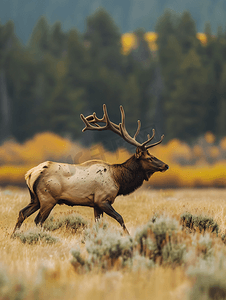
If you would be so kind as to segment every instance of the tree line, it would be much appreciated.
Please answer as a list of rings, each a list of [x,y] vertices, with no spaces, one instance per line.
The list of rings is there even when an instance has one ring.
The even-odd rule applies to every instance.
[[[138,29],[134,32],[137,40],[136,47],[127,55],[123,55],[120,30],[110,15],[104,9],[100,9],[86,19],[86,31],[82,34],[74,28],[65,33],[62,29],[62,25],[59,21],[51,26],[45,17],[41,17],[34,28],[27,45],[23,45],[18,39],[14,32],[14,25],[12,21],[0,26],[0,136],[1,142],[7,138],[12,137],[21,142],[31,137],[37,132],[50,131],[78,140],[82,139],[81,131],[83,124],[79,117],[80,113],[87,115],[95,111],[98,116],[102,116],[102,104],[106,102],[111,120],[115,122],[120,122],[119,106],[123,105],[126,112],[126,126],[131,133],[136,130],[137,120],[140,119],[144,127],[150,129],[154,126],[159,136],[164,132],[167,140],[175,138],[191,142],[207,131],[211,131],[218,137],[225,135],[226,121],[226,88],[224,84],[226,77],[226,33],[219,28],[217,35],[212,36],[210,24],[206,25],[207,44],[203,46],[196,36],[197,31],[194,20],[188,12],[178,15],[171,12],[166,12],[159,19],[156,26],[158,50],[155,54],[151,52],[144,38],[144,29]],[[86,135],[87,139],[82,141],[87,143],[102,140],[109,136],[105,134],[92,134],[93,140],[90,140],[91,135]]]

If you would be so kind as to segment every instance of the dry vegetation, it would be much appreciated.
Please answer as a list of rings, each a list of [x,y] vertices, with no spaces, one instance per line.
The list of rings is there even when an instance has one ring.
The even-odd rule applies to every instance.
[[[23,299],[105,299],[189,299],[226,299],[225,271],[226,267],[226,189],[226,138],[216,142],[212,134],[208,133],[193,146],[189,146],[176,140],[154,148],[152,153],[171,167],[165,174],[155,174],[143,188],[128,196],[117,198],[114,207],[123,217],[132,236],[124,236],[121,227],[112,219],[105,215],[104,221],[94,224],[93,209],[84,207],[72,208],[63,205],[55,207],[41,229],[34,226],[35,214],[27,219],[13,238],[11,236],[19,212],[29,201],[29,194],[27,190],[8,186],[24,185],[24,174],[30,168],[46,160],[80,163],[89,159],[103,159],[111,163],[124,162],[130,155],[126,150],[120,149],[115,153],[108,152],[101,146],[95,146],[85,150],[78,145],[51,133],[37,134],[33,139],[21,144],[9,141],[0,146],[0,182],[4,188],[0,189],[0,300]],[[156,188],[166,188],[162,190],[152,189],[152,185]],[[172,189],[180,187],[184,189]]]
[[[45,230],[35,227],[34,220],[35,215],[27,219],[22,226],[16,237],[10,238],[18,215],[18,211],[29,202],[29,195],[27,190],[12,188],[0,189],[0,249],[1,253],[0,266],[0,299],[143,299],[199,299],[200,285],[206,299],[225,299],[225,271],[218,266],[226,265],[226,251],[221,235],[225,233],[226,225],[226,214],[225,189],[196,189],[160,190],[142,189],[126,197],[119,196],[116,200],[114,206],[123,216],[132,237],[124,236],[120,227],[115,221],[105,215],[104,221],[96,225],[93,220],[93,209],[76,207],[72,209],[64,205],[55,207],[45,225]],[[197,228],[193,230],[188,229],[182,230],[179,224],[181,215],[187,211],[196,216],[201,215],[211,217],[219,225],[220,234],[201,231]],[[165,229],[166,234],[157,254],[154,244],[155,236],[163,236]],[[211,284],[218,288],[217,293],[222,297],[216,298],[214,292],[211,288]],[[140,239],[142,239],[142,250]]]

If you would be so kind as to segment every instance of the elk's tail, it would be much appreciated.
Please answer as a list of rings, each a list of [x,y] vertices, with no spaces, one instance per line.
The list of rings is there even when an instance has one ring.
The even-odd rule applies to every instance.
[[[49,161],[46,161],[31,169],[25,174],[25,177],[26,183],[29,189],[32,199],[35,195],[37,198],[35,188],[35,184],[37,181],[37,180],[46,168],[48,168],[50,163]]]

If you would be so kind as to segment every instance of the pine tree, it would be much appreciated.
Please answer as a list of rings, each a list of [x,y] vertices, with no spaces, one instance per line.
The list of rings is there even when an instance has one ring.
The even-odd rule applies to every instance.
[[[66,79],[70,88],[74,88],[86,85],[86,81],[89,80],[89,66],[90,62],[89,55],[86,49],[81,36],[79,34],[75,29],[70,30],[70,31],[68,35],[67,44],[67,54],[65,62],[66,62]]]
[[[161,65],[165,63],[165,47],[166,47],[168,43],[168,39],[172,36],[176,35],[176,24],[178,20],[178,16],[174,13],[168,10],[166,10],[164,14],[158,19],[155,30],[158,35],[157,43],[158,47],[158,53]]]
[[[196,35],[197,33],[195,22],[191,15],[188,11],[185,11],[182,15],[178,21],[176,33],[176,37],[181,47],[182,51],[183,54],[187,54],[190,50],[192,48],[195,46],[197,46],[198,42]]]
[[[28,43],[29,47],[34,54],[35,54],[37,58],[42,58],[43,54],[50,50],[50,27],[45,16],[42,16],[38,21],[35,26],[33,30],[30,38]]]
[[[217,130],[218,136],[222,137],[225,136],[226,122],[226,88],[225,84],[226,78],[226,63],[224,63],[222,75],[221,80],[219,86],[219,97],[220,97],[218,113],[217,118]]]
[[[204,121],[206,112],[205,109],[205,103],[206,99],[205,97],[206,81],[205,70],[202,66],[198,54],[193,47],[185,57],[181,65],[181,76],[176,80],[175,89],[171,91],[170,100],[165,102],[165,106],[168,117],[166,122],[167,138],[170,139],[176,137],[182,140],[186,140],[191,141],[195,138],[204,133],[205,125]]]
[[[114,21],[108,13],[102,7],[95,13],[87,18],[87,26],[86,31],[84,36],[86,43],[89,47],[89,51],[94,69],[98,65],[103,65],[108,68],[117,70],[120,73],[122,65],[123,58],[122,60],[121,47],[121,35],[119,30]]]
[[[36,130],[36,118],[33,114],[35,101],[34,100],[34,90],[36,78],[36,65],[32,56],[29,52],[22,49],[16,49],[13,51],[7,56],[7,58],[5,62],[6,74],[9,95],[11,100],[12,118],[12,134],[20,141],[32,136]]]
[[[64,51],[66,51],[66,34],[64,33],[63,32],[61,28],[61,24],[58,20],[51,28],[49,45],[50,53],[55,57],[59,59],[62,57]]]
[[[57,86],[53,94],[50,103],[51,107],[50,116],[49,114],[50,129],[58,134],[69,137],[74,138],[78,138],[81,133],[81,125],[80,118],[77,116],[84,110],[84,97],[85,93],[83,89],[77,89],[73,91],[67,89],[67,85],[63,82]]]

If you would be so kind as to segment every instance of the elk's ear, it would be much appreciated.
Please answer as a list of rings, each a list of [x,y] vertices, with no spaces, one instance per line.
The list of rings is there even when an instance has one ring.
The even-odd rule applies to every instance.
[[[143,152],[143,150],[139,147],[137,147],[136,150],[135,157],[138,159],[142,156]]]

